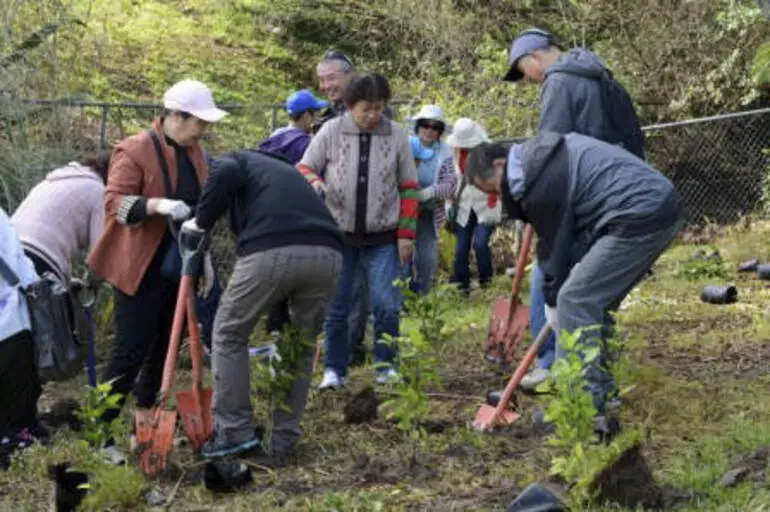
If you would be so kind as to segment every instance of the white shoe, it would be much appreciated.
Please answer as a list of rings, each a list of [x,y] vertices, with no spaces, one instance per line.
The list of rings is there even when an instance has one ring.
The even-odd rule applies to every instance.
[[[322,381],[319,386],[320,390],[334,389],[335,390],[339,389],[345,385],[345,378],[339,376],[337,372],[332,369],[329,368],[325,369]]]
[[[103,457],[107,463],[112,465],[119,466],[125,465],[126,459],[124,455],[116,446],[112,445],[104,448],[100,451]]]
[[[534,391],[539,385],[552,378],[550,370],[542,368],[536,368],[524,376],[520,384],[521,389],[529,391]]]
[[[376,383],[382,385],[393,383],[399,380],[400,376],[396,370],[392,368],[387,369],[378,371],[376,378]]]

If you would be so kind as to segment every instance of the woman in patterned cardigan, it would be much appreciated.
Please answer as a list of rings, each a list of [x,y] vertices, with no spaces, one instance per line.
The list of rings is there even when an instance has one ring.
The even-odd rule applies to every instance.
[[[344,100],[348,110],[345,114],[326,123],[312,140],[298,167],[310,184],[325,195],[326,204],[345,235],[342,272],[336,293],[329,307],[325,328],[326,348],[325,373],[320,389],[338,388],[344,385],[349,356],[347,325],[353,282],[357,266],[363,265],[367,280],[370,299],[374,314],[375,361],[384,364],[377,371],[377,382],[385,384],[399,377],[393,365],[395,348],[384,342],[384,335],[399,336],[399,316],[401,297],[393,282],[400,276],[400,267],[411,260],[416,232],[418,201],[417,178],[406,128],[384,117],[383,113],[391,95],[388,81],[377,73],[352,76],[345,89]]]
[[[444,202],[452,198],[455,190],[456,180],[454,173],[452,150],[440,140],[446,128],[442,110],[436,105],[425,105],[414,119],[416,135],[410,136],[410,142],[417,166],[417,174],[420,188],[419,193],[419,212],[417,224],[417,236],[414,260],[403,268],[403,278],[411,278],[410,287],[415,293],[428,294],[432,286],[438,265],[438,247],[439,231],[445,219]]]

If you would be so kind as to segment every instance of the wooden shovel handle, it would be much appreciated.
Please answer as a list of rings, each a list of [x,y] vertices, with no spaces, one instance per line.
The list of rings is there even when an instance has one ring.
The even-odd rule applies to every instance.
[[[192,277],[183,274],[180,281],[170,339],[164,366],[159,399],[162,408],[166,403],[174,377],[176,362],[184,324],[188,302],[191,297],[192,287]]]
[[[517,261],[516,272],[513,278],[512,291],[508,316],[508,321],[506,325],[510,325],[513,319],[514,313],[519,300],[520,290],[524,272],[529,258],[529,254],[534,231],[531,225],[527,223],[524,234],[524,237]]]

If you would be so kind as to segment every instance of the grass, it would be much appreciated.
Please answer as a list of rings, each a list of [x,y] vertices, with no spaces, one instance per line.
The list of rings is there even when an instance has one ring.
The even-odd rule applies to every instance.
[[[770,511],[770,492],[764,483],[748,482],[724,489],[717,484],[738,458],[770,443],[770,376],[766,370],[770,347],[770,319],[766,310],[770,287],[754,275],[738,275],[734,270],[739,262],[750,257],[768,258],[769,223],[755,223],[750,230],[725,230],[713,241],[732,271],[727,280],[687,279],[676,270],[702,246],[681,243],[667,252],[656,265],[654,277],[641,283],[626,301],[618,319],[628,356],[628,367],[621,378],[626,393],[622,415],[623,425],[646,433],[644,453],[659,483],[691,491],[694,499],[679,508],[684,511]],[[475,291],[467,302],[458,303],[449,321],[453,336],[441,368],[445,388],[431,400],[431,418],[445,429],[428,435],[419,445],[417,464],[410,464],[411,445],[393,424],[380,419],[369,425],[345,425],[341,409],[354,392],[373,382],[372,367],[353,370],[347,390],[336,394],[311,393],[296,464],[267,473],[255,470],[253,487],[237,494],[217,496],[208,492],[199,481],[180,486],[172,510],[272,510],[323,511],[500,510],[528,484],[546,477],[553,450],[530,424],[529,414],[542,398],[520,397],[519,408],[524,417],[514,425],[486,435],[467,429],[486,391],[502,387],[508,374],[485,363],[480,355],[491,300],[509,292],[509,281],[501,275],[490,290]],[[0,510],[41,510],[51,489],[45,482],[45,466],[52,462],[84,459],[71,433],[62,432],[52,446],[34,449],[0,477]],[[146,483],[129,468],[122,473],[100,473],[108,490],[93,510],[150,509],[141,497],[141,490],[153,487],[168,495],[176,481]],[[739,289],[739,302],[725,307],[700,302],[699,291],[706,284],[734,283]],[[49,388],[47,394],[82,396],[82,381]],[[181,448],[177,459],[194,475],[193,458]],[[577,510],[607,511],[620,509],[593,504]]]

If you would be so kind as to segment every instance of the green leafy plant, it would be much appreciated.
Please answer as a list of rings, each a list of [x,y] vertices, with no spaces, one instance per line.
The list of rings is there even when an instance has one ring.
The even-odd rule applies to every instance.
[[[597,443],[594,427],[594,419],[598,413],[593,403],[592,395],[586,388],[586,370],[601,354],[598,346],[583,347],[581,337],[590,330],[599,327],[590,327],[570,333],[563,330],[559,335],[559,343],[563,348],[566,356],[555,361],[552,367],[553,380],[542,387],[550,388],[552,397],[546,409],[545,421],[551,422],[556,428],[555,435],[549,439],[549,444],[557,448],[559,454],[552,459],[550,471],[551,475],[559,475],[571,484],[570,496],[577,503],[583,503],[590,498],[595,491],[595,480],[600,471],[616,460],[624,451],[640,441],[642,435],[633,429],[617,436],[607,445]],[[607,342],[608,350],[614,352],[613,358],[616,362],[622,360],[617,342],[613,339]]]
[[[451,333],[447,327],[448,314],[459,297],[456,287],[452,285],[442,284],[436,286],[426,295],[420,295],[409,289],[409,281],[399,280],[395,283],[401,292],[408,314],[414,321],[414,325],[405,329],[406,332],[396,339],[389,338],[386,342],[398,344],[397,364],[401,377],[394,385],[394,397],[384,402],[383,406],[389,410],[388,416],[397,420],[399,429],[417,441],[425,434],[420,424],[429,412],[427,390],[430,386],[440,387],[441,379],[437,369],[441,360],[442,350]]]
[[[111,421],[106,423],[102,418],[104,414],[109,410],[120,408],[121,394],[112,392],[112,385],[114,381],[109,381],[98,384],[94,387],[87,386],[86,399],[84,405],[74,413],[82,424],[83,439],[89,447],[99,450],[104,448],[108,440],[124,437],[127,431],[127,425],[120,415]]]
[[[271,406],[271,411],[275,406],[288,410],[287,399],[295,379],[305,371],[309,356],[315,346],[315,342],[297,328],[287,326],[277,341],[275,353],[266,360],[258,360],[252,366],[252,370],[255,374],[252,379],[252,389],[254,393],[267,398]],[[269,444],[270,429],[265,432],[266,439],[262,441]]]
[[[711,279],[728,279],[731,275],[731,271],[730,267],[721,257],[717,249],[713,247],[698,250],[690,259],[680,263],[676,272],[677,276],[690,280]]]

